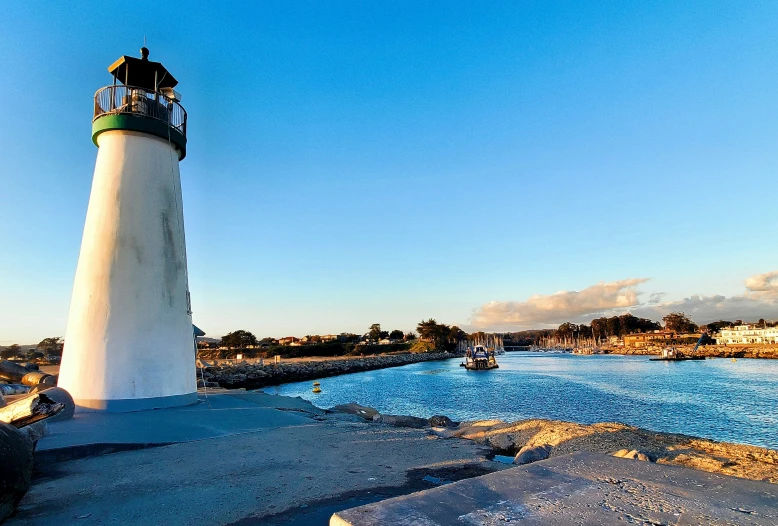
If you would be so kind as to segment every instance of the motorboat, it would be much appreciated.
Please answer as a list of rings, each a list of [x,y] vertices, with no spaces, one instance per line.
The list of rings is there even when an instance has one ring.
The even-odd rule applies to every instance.
[[[468,347],[464,362],[459,364],[469,370],[487,370],[497,368],[499,367],[496,361],[494,350],[491,351],[482,345],[476,345],[474,348]]]

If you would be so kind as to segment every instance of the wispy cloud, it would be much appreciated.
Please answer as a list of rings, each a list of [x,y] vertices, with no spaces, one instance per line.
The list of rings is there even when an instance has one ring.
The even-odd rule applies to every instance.
[[[575,321],[584,316],[592,316],[615,309],[623,309],[639,305],[637,286],[649,280],[645,278],[632,278],[608,283],[602,282],[579,291],[562,291],[549,295],[535,295],[524,301],[493,301],[485,304],[475,310],[471,319],[472,325],[483,328],[492,328],[509,327],[522,328],[559,323],[566,321]]]
[[[745,280],[745,289],[742,294],[727,297],[719,294],[704,295],[700,294],[677,300],[662,301],[667,294],[663,292],[652,292],[646,301],[640,303],[638,286],[648,281],[648,278],[634,278],[611,282],[602,282],[579,291],[562,291],[548,295],[535,295],[524,301],[492,301],[476,308],[471,318],[471,327],[486,329],[522,329],[549,326],[566,322],[588,322],[594,317],[630,312],[637,316],[660,320],[665,315],[674,311],[683,311],[695,321],[702,324],[721,319],[730,320],[756,320],[760,318],[778,319],[778,270],[752,276]]]

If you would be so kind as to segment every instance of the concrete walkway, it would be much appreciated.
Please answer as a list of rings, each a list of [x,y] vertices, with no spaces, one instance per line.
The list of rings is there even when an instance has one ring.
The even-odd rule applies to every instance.
[[[590,453],[576,453],[464,481],[339,512],[330,521],[331,526],[421,525],[428,526],[460,524],[486,526],[509,523],[532,525],[571,525],[627,524],[676,525],[742,524],[774,526],[778,523],[778,485],[735,478],[693,470]]]
[[[287,510],[314,508],[321,499],[335,499],[350,492],[406,487],[410,477],[421,481],[425,475],[440,477],[462,470],[478,475],[493,469],[495,463],[484,460],[484,448],[470,441],[432,438],[426,430],[405,429],[368,424],[354,415],[328,414],[300,399],[253,393],[232,392],[209,396],[210,407],[204,402],[191,407],[122,414],[78,413],[75,419],[50,424],[51,435],[40,440],[33,486],[21,502],[16,515],[7,521],[7,525],[118,524],[213,525],[242,521],[249,524],[262,524],[265,517]],[[414,489],[433,486],[415,484]]]
[[[64,460],[92,455],[110,446],[111,450],[135,449],[151,446],[210,439],[273,428],[310,424],[312,417],[324,415],[324,411],[301,399],[270,395],[254,392],[221,390],[208,395],[200,394],[197,404],[183,407],[127,413],[106,413],[77,411],[73,419],[49,424],[49,434],[38,442],[36,457],[39,461],[50,460]]]
[[[329,414],[301,399],[238,391],[222,391],[187,407],[134,413],[114,414],[78,412],[73,420],[50,423],[50,434],[39,441],[33,485],[7,525],[116,524],[208,525],[213,524],[285,524],[293,514],[297,524],[325,524],[332,513],[337,512],[332,524],[372,525],[377,524],[502,524],[509,521],[525,524],[605,524],[630,522],[661,524],[778,524],[778,486],[692,470],[582,453],[515,468],[485,460],[485,448],[469,440],[441,438],[427,431],[370,424],[355,415]],[[442,480],[457,480],[499,470],[503,471],[342,512],[346,502],[366,502],[432,487]],[[302,515],[315,510],[321,517],[312,522]]]

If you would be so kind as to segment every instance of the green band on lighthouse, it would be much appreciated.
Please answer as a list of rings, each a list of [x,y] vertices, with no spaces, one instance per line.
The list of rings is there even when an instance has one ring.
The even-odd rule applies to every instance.
[[[115,130],[125,130],[146,133],[165,139],[169,139],[180,152],[179,160],[182,160],[186,154],[186,138],[180,131],[163,121],[149,117],[130,114],[103,114],[94,120],[92,124],[92,140],[95,145],[98,145],[97,139],[100,134],[106,131]]]

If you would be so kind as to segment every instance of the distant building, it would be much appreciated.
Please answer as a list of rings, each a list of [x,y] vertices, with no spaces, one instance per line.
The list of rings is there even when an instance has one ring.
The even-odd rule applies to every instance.
[[[722,345],[764,344],[774,344],[778,343],[778,327],[759,328],[755,325],[746,324],[722,329],[716,338],[717,344]]]
[[[675,337],[675,333],[671,331],[661,331],[657,330],[652,332],[624,335],[624,347],[641,348],[656,344],[661,344]]]
[[[322,342],[326,342],[335,341],[339,339],[338,335],[329,334],[327,335],[323,335],[320,337]]]
[[[299,339],[295,337],[291,336],[289,337],[285,337],[278,340],[279,345],[287,345],[298,344],[299,346],[300,339]]]

